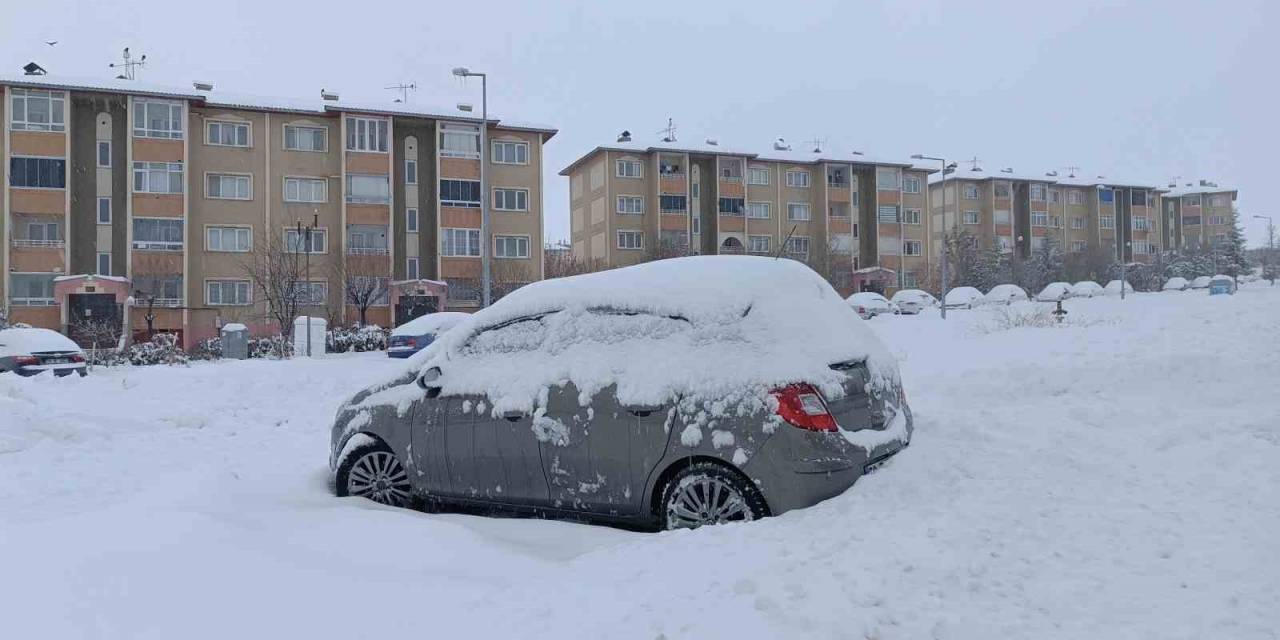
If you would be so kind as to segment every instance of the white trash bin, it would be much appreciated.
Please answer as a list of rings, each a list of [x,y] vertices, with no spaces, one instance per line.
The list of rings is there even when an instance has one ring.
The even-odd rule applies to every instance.
[[[326,353],[327,322],[324,318],[310,317],[310,322],[311,356],[320,356]],[[295,356],[308,356],[308,316],[299,316],[294,320],[293,343],[293,351]]]

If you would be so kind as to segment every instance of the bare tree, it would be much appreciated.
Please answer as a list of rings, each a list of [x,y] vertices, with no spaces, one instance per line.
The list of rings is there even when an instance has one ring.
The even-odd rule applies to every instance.
[[[147,340],[151,340],[155,333],[156,306],[169,306],[170,302],[182,298],[183,283],[180,269],[175,269],[174,254],[148,253],[137,253],[133,259],[133,295],[136,302],[135,306],[144,309],[144,317],[147,327]]]
[[[367,312],[371,306],[388,304],[390,279],[384,275],[377,275],[387,271],[387,260],[385,256],[369,255],[347,255],[346,260],[335,263],[331,271],[335,276],[331,279],[342,286],[342,299],[344,303],[353,306],[359,315],[359,323],[362,327],[367,324]]]
[[[281,234],[259,234],[255,240],[253,249],[241,262],[241,269],[250,280],[256,292],[256,297],[265,304],[267,316],[278,324],[280,333],[287,336],[293,320],[297,315],[299,306],[309,294],[310,288],[302,286],[305,280],[303,255],[288,245]]]
[[[603,259],[578,258],[568,253],[547,253],[544,260],[544,275],[546,279],[556,278],[576,275],[604,270],[605,266]]]
[[[524,260],[513,260],[497,259],[492,261],[491,266],[492,288],[493,300],[497,300],[524,285],[529,283],[535,279]]]

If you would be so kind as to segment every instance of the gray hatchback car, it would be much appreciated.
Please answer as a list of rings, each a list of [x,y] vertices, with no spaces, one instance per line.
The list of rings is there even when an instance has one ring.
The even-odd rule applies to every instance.
[[[465,377],[470,358],[486,358],[491,371],[529,365],[520,350],[548,343],[549,327],[571,332],[589,324],[591,336],[556,335],[561,344],[596,339],[616,324],[621,334],[636,326],[670,326],[672,332],[697,329],[697,318],[595,306],[584,309],[549,308],[489,325],[479,321],[458,326],[448,345],[437,344],[416,359],[419,365],[396,379],[359,392],[339,410],[332,432],[330,464],[335,492],[340,496],[360,496],[395,506],[457,505],[666,529],[755,519],[813,505],[847,490],[856,480],[904,448],[910,440],[912,418],[899,382],[873,385],[866,358],[817,362],[827,381],[842,381],[842,393],[822,394],[817,383],[799,380],[771,387],[763,404],[740,398],[727,401],[709,437],[702,437],[705,418],[677,397],[657,405],[628,404],[619,399],[624,378],[585,395],[571,380],[546,386],[538,409],[497,411],[500,400],[483,394],[451,392],[450,376]],[[862,324],[832,290],[839,319]],[[499,338],[518,333],[525,342]]]

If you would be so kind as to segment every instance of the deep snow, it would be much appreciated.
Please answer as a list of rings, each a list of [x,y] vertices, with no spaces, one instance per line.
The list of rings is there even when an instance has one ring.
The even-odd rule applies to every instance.
[[[999,308],[876,318],[868,322],[897,356],[916,421],[912,447],[843,495],[812,508],[749,524],[652,535],[562,522],[425,514],[330,496],[325,485],[329,427],[336,407],[350,392],[408,365],[377,354],[351,354],[281,362],[255,361],[95,371],[87,378],[0,378],[0,637],[80,638],[331,638],[415,636],[509,637],[1156,638],[1274,638],[1280,621],[1280,290],[1257,282],[1228,297],[1189,291],[1067,301],[1067,326],[1009,328],[1021,315]]]

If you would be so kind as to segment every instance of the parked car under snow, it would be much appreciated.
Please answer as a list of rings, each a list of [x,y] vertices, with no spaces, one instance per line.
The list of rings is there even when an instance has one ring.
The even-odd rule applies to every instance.
[[[1096,282],[1087,280],[1075,283],[1071,288],[1072,297],[1083,297],[1090,298],[1097,296],[1104,295],[1105,291],[1103,287]]]
[[[358,393],[340,408],[332,431],[330,463],[336,494],[362,496],[390,505],[450,504],[669,528],[751,520],[811,505],[841,493],[909,443],[913,425],[894,359],[866,325],[851,321],[855,312],[823,278],[799,262],[742,256],[680,258],[526,285],[470,317],[412,359],[410,371]]]
[[[973,287],[965,286],[957,287],[948,291],[944,298],[946,309],[955,309],[960,308],[971,309],[981,303],[983,296],[980,290]]]
[[[1170,277],[1162,287],[1162,291],[1182,291],[1189,288],[1190,284],[1186,278],[1180,277]]]
[[[862,319],[869,319],[878,315],[896,313],[894,306],[882,294],[871,292],[859,292],[848,297],[847,302]]]
[[[1072,287],[1069,283],[1063,282],[1054,282],[1045,286],[1036,297],[1036,301],[1045,301],[1054,302],[1063,300],[1072,297]]]
[[[82,376],[86,374],[86,365],[83,351],[77,344],[62,334],[48,329],[27,327],[0,330],[0,372],[12,371],[25,377],[51,371],[56,376],[64,376],[76,373]]]
[[[1000,284],[992,288],[983,298],[983,304],[1008,305],[1018,301],[1025,301],[1029,299],[1028,295],[1024,289],[1019,286],[1012,284]]]
[[[388,337],[387,356],[393,358],[406,358],[428,346],[449,329],[469,317],[468,313],[454,312],[438,312],[421,316],[395,328]]]
[[[892,304],[897,306],[901,313],[906,314],[917,314],[926,308],[938,305],[938,302],[932,295],[922,290],[916,289],[907,289],[896,292],[890,300]]]

